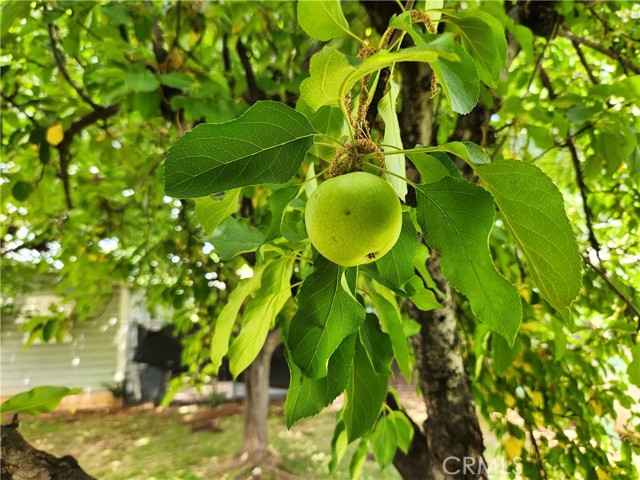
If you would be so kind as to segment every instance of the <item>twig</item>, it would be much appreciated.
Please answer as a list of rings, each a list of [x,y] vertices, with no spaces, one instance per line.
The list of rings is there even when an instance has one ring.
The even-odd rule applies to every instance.
[[[18,110],[28,118],[33,124],[37,126],[39,125],[35,118],[24,111],[19,104],[15,103],[14,99],[17,93],[17,90],[15,93],[10,96],[5,95],[4,93],[0,93],[2,99],[6,101],[8,104],[12,106]]]
[[[249,58],[249,54],[247,49],[242,41],[238,38],[237,43],[237,52],[240,58],[246,77],[250,103],[255,103],[256,101],[266,99],[266,94],[258,85]]]
[[[583,260],[587,266],[593,269],[605,282],[616,295],[622,300],[638,319],[638,323],[637,332],[640,333],[640,309],[629,299],[626,296],[613,282],[609,277],[605,270],[593,264],[588,257],[583,256]]]
[[[581,45],[586,46],[603,54],[619,62],[623,69],[627,69],[632,71],[637,74],[640,74],[640,67],[632,63],[628,58],[624,58],[620,53],[613,49],[605,47],[590,40],[577,36],[569,30],[565,30],[561,35]]]
[[[592,218],[593,218],[593,213],[588,203],[588,191],[585,182],[577,150],[575,145],[572,139],[568,138],[567,137],[566,144],[570,152],[577,183],[580,193],[582,201],[588,233],[589,242],[599,260],[600,258],[600,245],[595,235]]]
[[[234,96],[235,81],[235,77],[231,74],[231,59],[230,52],[228,44],[228,34],[229,33],[225,32],[222,37],[222,52],[223,64],[224,70],[232,97]]]
[[[75,82],[71,77],[65,66],[65,62],[62,51],[58,47],[58,42],[56,34],[56,28],[54,23],[48,23],[48,32],[51,46],[57,66],[60,71],[69,84],[77,93],[81,98],[83,100],[95,110],[102,110],[102,107],[95,103],[83,89],[75,83]]]
[[[178,40],[179,42],[181,15],[181,7],[182,5],[180,0],[177,0],[176,5],[177,12],[176,15],[176,28],[174,40],[173,40],[171,49],[174,49],[179,46]]]
[[[71,195],[70,180],[68,169],[71,159],[70,146],[73,138],[85,128],[99,121],[110,117],[116,114],[119,110],[120,104],[115,104],[105,108],[101,108],[93,111],[71,124],[70,128],[65,131],[63,139],[56,147],[59,153],[60,159],[60,167],[57,174],[63,183],[66,205],[69,210],[73,209],[73,203]]]
[[[591,68],[587,61],[581,48],[579,43],[574,40],[570,40],[578,56],[581,63],[585,69],[587,74],[594,85],[599,85],[599,80],[593,73]]]
[[[525,93],[525,97],[529,95],[533,82],[541,69],[541,65],[552,38],[556,36],[559,26],[560,17],[558,17],[546,41],[542,50],[537,59]],[[507,140],[511,127],[505,133],[505,139],[504,137],[492,153],[491,158],[492,162],[499,155]],[[525,102],[520,102],[517,110],[514,115],[516,118]],[[516,125],[515,121],[510,125]]]

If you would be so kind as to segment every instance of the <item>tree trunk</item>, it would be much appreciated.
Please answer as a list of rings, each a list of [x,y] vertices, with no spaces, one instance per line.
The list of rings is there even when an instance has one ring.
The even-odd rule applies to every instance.
[[[248,455],[250,459],[261,458],[267,454],[268,442],[269,379],[270,375],[270,362],[274,351],[282,340],[279,330],[271,331],[262,349],[256,358],[246,371],[245,376],[245,386],[246,384],[243,446],[244,454]]]
[[[83,471],[73,456],[66,456],[58,458],[46,452],[33,448],[21,435],[17,430],[18,424],[16,420],[11,424],[3,425],[1,431],[1,458],[0,477],[5,480],[96,480]]]

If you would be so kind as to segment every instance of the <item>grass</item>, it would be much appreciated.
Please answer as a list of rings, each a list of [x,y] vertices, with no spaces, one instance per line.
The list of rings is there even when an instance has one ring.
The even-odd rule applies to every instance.
[[[175,407],[160,411],[137,409],[127,409],[110,413],[51,414],[34,417],[22,416],[20,430],[24,437],[36,447],[58,456],[73,455],[88,473],[99,479],[190,480],[236,478],[233,474],[223,474],[224,460],[241,450],[243,423],[240,406],[226,404],[221,406]],[[350,457],[356,445],[351,447],[334,475],[329,478],[327,466],[330,460],[330,444],[335,421],[335,413],[329,411],[296,424],[289,432],[286,428],[281,407],[273,407],[269,422],[269,445],[280,454],[280,468],[304,479],[348,479]],[[392,466],[382,472],[370,455],[365,464],[360,478],[377,480],[401,478]]]

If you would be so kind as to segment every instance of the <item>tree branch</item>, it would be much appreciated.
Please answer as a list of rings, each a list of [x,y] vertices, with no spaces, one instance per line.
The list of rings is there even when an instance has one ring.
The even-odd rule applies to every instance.
[[[65,66],[65,61],[63,55],[63,53],[58,46],[58,42],[56,32],[56,27],[54,23],[48,23],[48,32],[51,46],[57,66],[59,70],[72,88],[74,89],[84,102],[91,106],[95,110],[100,110],[103,108],[95,103],[83,89],[75,83],[75,82],[71,77]]]
[[[587,74],[594,85],[598,85],[599,81],[597,77],[595,77],[591,68],[587,61],[581,48],[579,43],[575,40],[571,40],[572,45],[574,48],[578,56],[581,63],[585,69]]]
[[[259,100],[263,100],[266,99],[266,94],[258,85],[249,58],[249,53],[243,42],[238,37],[237,44],[237,52],[240,58],[243,69],[244,69],[247,82],[249,102],[248,103],[252,104]]]
[[[567,138],[566,145],[570,152],[576,180],[580,193],[582,201],[588,233],[589,242],[591,246],[595,251],[598,258],[600,258],[600,245],[595,235],[592,218],[593,218],[593,213],[587,201],[588,193],[577,150],[573,141],[571,138]]]
[[[633,315],[637,317],[638,321],[637,332],[640,333],[640,309],[617,287],[609,277],[607,273],[604,269],[593,264],[587,256],[583,256],[583,260],[585,264],[597,273],[605,282],[609,287],[622,302],[626,304],[629,309],[633,312]]]
[[[20,113],[24,114],[33,124],[37,126],[39,125],[35,118],[27,113],[23,110],[22,111],[21,106],[16,103],[14,99],[17,93],[17,89],[15,93],[10,96],[5,95],[4,93],[0,93],[2,99],[6,101],[9,105],[15,108],[20,111]]]
[[[100,120],[104,120],[116,114],[119,110],[120,104],[115,104],[105,108],[101,107],[91,112],[80,119],[72,123],[69,129],[64,132],[64,136],[62,142],[56,146],[60,156],[60,167],[57,175],[62,181],[65,194],[66,205],[69,210],[73,209],[73,203],[71,195],[70,180],[68,172],[68,168],[71,160],[70,146],[75,136],[85,128],[95,123]]]
[[[619,62],[623,69],[630,70],[636,74],[640,74],[640,67],[632,63],[629,59],[624,57],[618,52],[612,48],[608,48],[590,40],[577,36],[569,30],[564,30],[561,35],[578,44],[586,46],[603,54]]]
[[[572,135],[567,136],[562,146],[566,146],[569,150],[576,178],[576,182],[578,186],[581,196],[590,245],[595,252],[599,261],[600,259],[600,251],[601,247],[595,235],[593,224],[593,213],[587,201],[588,195],[588,190],[585,183],[578,152],[573,139],[580,131],[584,131],[586,127],[591,128],[592,125],[589,124],[580,130]],[[633,304],[610,279],[607,273],[603,268],[595,266],[587,257],[583,257],[584,262],[596,272],[607,284],[611,289],[635,314],[638,318],[638,332],[640,332],[640,309]],[[550,98],[556,98],[557,96],[545,71],[540,68],[540,76],[543,83],[549,92]]]

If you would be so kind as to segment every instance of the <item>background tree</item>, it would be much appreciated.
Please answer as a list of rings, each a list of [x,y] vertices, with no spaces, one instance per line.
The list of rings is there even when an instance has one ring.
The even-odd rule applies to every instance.
[[[364,88],[353,92],[356,123],[372,129],[371,139],[409,150],[406,177],[424,185],[415,191],[408,185],[407,205],[416,203],[422,241],[446,257],[448,244],[426,231],[419,195],[437,196],[430,183],[440,181],[478,192],[447,167],[449,153],[466,179],[488,187],[500,212],[489,238],[492,257],[499,274],[518,287],[523,325],[500,325],[478,310],[476,293],[442,275],[439,257],[411,240],[412,221],[405,222],[408,249],[391,257],[399,266],[410,256],[407,278],[386,278],[382,262],[360,272],[358,287],[381,320],[365,319],[357,345],[346,342],[330,360],[328,373],[347,370],[354,350],[357,367],[384,397],[387,368],[362,355],[362,339],[369,338],[407,374],[415,367],[430,418],[423,426],[412,425],[390,397],[389,408],[373,405],[364,413],[348,405],[358,385],[347,386],[347,407],[337,424],[334,456],[339,460],[345,440],[363,437],[352,462],[354,474],[370,445],[382,466],[393,462],[405,478],[447,478],[442,461],[449,456],[483,459],[483,442],[474,402],[502,441],[508,460],[523,457],[519,467],[527,478],[635,478],[632,453],[638,451],[637,420],[616,425],[616,404],[634,409],[627,382],[640,383],[637,331],[638,241],[640,157],[637,146],[638,52],[637,7],[629,3],[575,4],[487,2],[479,12],[451,4],[437,25],[437,11],[401,15],[397,3],[343,4],[328,2],[295,4],[153,4],[40,3],[3,4],[3,141],[4,289],[20,289],[32,275],[55,270],[61,279],[59,289],[77,300],[73,318],[55,323],[55,333],[63,335],[70,322],[87,317],[111,288],[103,279],[124,280],[146,290],[152,304],[172,305],[180,332],[192,331],[184,351],[192,382],[214,374],[227,348],[234,374],[246,368],[259,353],[270,328],[281,324],[288,342],[293,382],[287,403],[287,422],[319,411],[324,405],[310,403],[302,385],[322,388],[321,365],[309,364],[305,373],[296,370],[304,361],[295,351],[295,307],[288,286],[305,280],[296,296],[299,307],[314,278],[319,282],[335,268],[312,258],[301,221],[305,197],[339,148],[329,140],[316,141],[290,183],[227,189],[224,196],[179,201],[162,195],[161,154],[195,123],[232,120],[258,100],[278,100],[309,117],[313,130],[346,142],[349,138],[341,103],[326,106],[314,96],[311,80],[296,103],[301,81],[321,63],[339,78],[348,66],[344,54],[372,57],[366,46],[431,50],[426,63],[377,62]],[[560,215],[542,176],[529,178],[531,162],[544,170],[560,188],[583,256],[583,288],[569,315],[562,312],[578,285],[575,272],[565,270],[561,253],[572,243],[558,235],[544,239],[546,215]],[[523,160],[521,174],[510,173],[508,188],[498,183],[481,150],[448,142],[469,140],[486,149],[491,160]],[[383,146],[387,168],[402,166],[406,159]],[[501,294],[488,288],[496,274],[488,272],[483,285],[494,303],[502,303]],[[525,203],[527,219],[511,206],[517,193]],[[522,239],[517,235],[532,222],[545,226]],[[271,322],[256,321],[268,298]],[[229,341],[236,316],[243,307],[238,336]],[[237,273],[246,264],[254,276],[239,283]],[[253,448],[260,452],[267,443],[264,428]],[[308,134],[287,125],[285,131],[304,140]],[[483,478],[477,469],[452,478]],[[45,323],[34,326],[34,336],[43,336]],[[370,104],[356,109],[368,89]],[[491,260],[472,259],[471,264],[491,266]],[[347,282],[353,290],[356,275],[347,273]],[[87,289],[73,290],[81,276]],[[402,196],[403,181],[391,180]],[[396,88],[399,122],[394,118]],[[189,196],[170,187],[175,197]],[[405,334],[415,349],[406,348]]]

